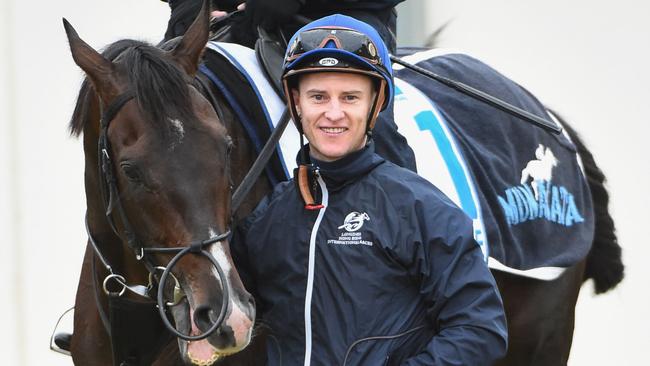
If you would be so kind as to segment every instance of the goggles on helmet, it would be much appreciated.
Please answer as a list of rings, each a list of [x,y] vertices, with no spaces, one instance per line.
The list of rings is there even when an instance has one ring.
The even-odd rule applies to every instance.
[[[305,53],[313,50],[325,48],[330,48],[329,43],[334,42],[334,48],[347,51],[361,57],[371,64],[383,66],[383,62],[373,41],[366,35],[360,32],[345,28],[333,27],[327,28],[318,28],[302,32],[295,38],[287,53],[285,60],[288,63],[298,58]]]

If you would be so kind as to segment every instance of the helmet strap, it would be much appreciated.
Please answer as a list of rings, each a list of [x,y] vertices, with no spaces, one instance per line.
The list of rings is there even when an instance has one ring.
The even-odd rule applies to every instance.
[[[291,87],[288,78],[284,77],[283,82],[284,93],[285,93],[290,114],[295,125],[298,131],[301,135],[301,147],[302,145],[302,127],[299,113],[298,113],[293,96]]]
[[[381,111],[386,98],[385,99],[385,95],[386,81],[382,79],[380,82],[371,111],[370,110],[368,122],[366,127],[368,136],[371,136],[373,130],[379,113]]]
[[[310,164],[311,162],[309,156],[308,156],[304,141],[304,136],[301,130],[299,134],[300,142],[300,147],[299,151],[300,155],[300,164]]]
[[[318,174],[317,171],[317,167],[311,163],[311,160],[307,152],[307,148],[304,142],[304,135],[301,128],[299,127],[300,150],[299,151],[300,156],[299,160],[300,162],[298,167],[294,169],[294,180],[296,184],[305,205],[305,209],[310,210],[317,210],[325,207],[321,203],[317,203],[314,197],[317,196],[318,186],[316,179]],[[296,119],[296,125],[301,126],[301,122],[297,113],[295,113]],[[288,104],[293,105],[292,100]]]

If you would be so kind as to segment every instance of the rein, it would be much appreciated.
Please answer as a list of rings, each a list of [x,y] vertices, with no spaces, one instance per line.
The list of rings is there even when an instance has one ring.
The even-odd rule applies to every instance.
[[[531,123],[555,134],[560,134],[563,130],[558,125],[546,119],[540,117],[520,108],[482,91],[463,83],[437,74],[414,64],[409,63],[398,57],[391,55],[390,60],[420,74],[475,99],[510,114],[523,120]]]
[[[286,127],[290,119],[290,114],[288,108],[285,108],[279,122],[266,143],[258,155],[252,166],[232,196],[232,201],[231,205],[233,214],[235,212],[257,180],[273,153],[273,151]]]
[[[255,161],[233,194],[231,201],[231,214],[234,215],[246,196],[250,191],[265,168],[269,160],[272,156],[275,148],[279,141],[290,120],[290,114],[288,108],[285,108],[276,127],[273,130],[267,141],[260,151]],[[227,97],[229,94],[224,84],[220,83],[218,78],[206,68],[201,67],[200,69],[212,83],[226,98],[233,109],[240,120],[247,118],[234,99]],[[210,102],[217,113],[221,115],[218,102],[212,91],[203,79],[196,77],[195,79],[205,92]]]

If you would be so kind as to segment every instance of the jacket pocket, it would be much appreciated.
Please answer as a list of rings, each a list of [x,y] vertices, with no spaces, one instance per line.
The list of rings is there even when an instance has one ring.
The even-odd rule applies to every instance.
[[[410,335],[423,329],[426,328],[426,325],[421,325],[397,334],[372,336],[359,339],[350,344],[346,352],[341,366],[382,365],[386,366],[392,363],[392,351],[391,342]],[[384,348],[380,348],[381,352],[377,352],[377,350],[368,350],[355,358],[355,362],[351,360],[353,352],[360,347],[364,346],[368,346],[369,343],[375,343],[377,342],[385,342]]]

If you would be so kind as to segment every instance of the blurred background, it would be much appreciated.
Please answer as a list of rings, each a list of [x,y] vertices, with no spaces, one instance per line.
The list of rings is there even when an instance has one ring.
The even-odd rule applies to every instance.
[[[523,85],[553,109],[559,111],[581,134],[608,178],[613,213],[626,265],[626,279],[618,288],[604,295],[594,296],[591,283],[584,284],[576,311],[576,325],[570,365],[643,364],[650,339],[648,311],[650,300],[647,282],[650,251],[646,241],[649,220],[650,161],[644,154],[649,132],[650,66],[650,3],[626,0],[615,2],[588,1],[454,0],[408,0],[399,6],[398,45],[420,46],[435,29],[447,24],[436,45],[460,50],[481,59]],[[80,140],[70,138],[67,125],[83,75],[71,59],[60,18],[66,17],[89,44],[97,48],[122,38],[135,38],[157,43],[163,36],[169,14],[168,5],[157,0],[67,1],[63,2],[3,0],[0,4],[0,240],[0,343],[5,365],[72,365],[70,358],[48,351],[49,338],[58,316],[73,304],[86,237],[83,222],[85,207],[83,181],[83,154]]]

